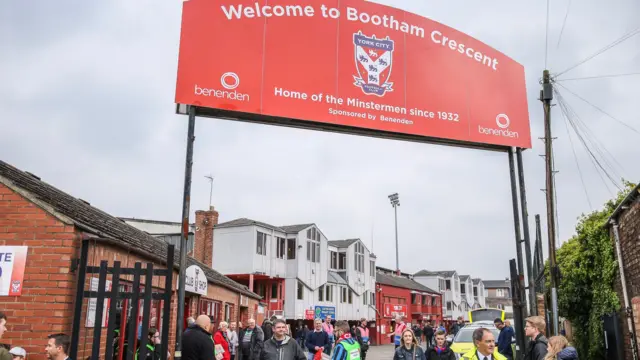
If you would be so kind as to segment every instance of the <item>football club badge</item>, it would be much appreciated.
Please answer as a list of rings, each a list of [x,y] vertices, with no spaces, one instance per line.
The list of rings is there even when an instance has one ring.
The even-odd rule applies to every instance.
[[[386,92],[393,91],[392,87],[393,83],[389,81],[392,68],[394,45],[394,41],[387,36],[385,39],[376,39],[376,36],[368,37],[364,35],[360,31],[354,34],[355,60],[358,76],[354,75],[355,82],[354,85],[360,87],[365,94],[371,95],[384,96]]]

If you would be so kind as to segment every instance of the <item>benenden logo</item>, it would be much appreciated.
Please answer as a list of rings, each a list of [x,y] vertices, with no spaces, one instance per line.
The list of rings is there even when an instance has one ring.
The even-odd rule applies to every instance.
[[[235,90],[240,84],[240,78],[235,72],[225,72],[220,79],[220,84],[225,90],[217,88],[209,88],[201,87],[197,84],[195,84],[194,94],[197,96],[205,96],[209,97],[212,96],[218,98],[240,101],[249,101],[250,97],[248,94],[244,94]]]
[[[496,125],[500,128],[492,128],[484,127],[478,124],[478,131],[483,134],[489,135],[506,137],[511,138],[519,138],[518,132],[512,131],[507,128],[510,126],[510,121],[509,117],[505,114],[499,114],[496,118]]]

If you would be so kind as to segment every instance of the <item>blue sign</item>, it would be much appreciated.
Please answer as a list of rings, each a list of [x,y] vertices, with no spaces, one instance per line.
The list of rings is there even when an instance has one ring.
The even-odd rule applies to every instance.
[[[333,320],[334,319],[336,318],[336,314],[335,307],[331,306],[315,306],[315,316],[314,316],[316,319],[319,318],[323,320],[328,316],[331,316]]]

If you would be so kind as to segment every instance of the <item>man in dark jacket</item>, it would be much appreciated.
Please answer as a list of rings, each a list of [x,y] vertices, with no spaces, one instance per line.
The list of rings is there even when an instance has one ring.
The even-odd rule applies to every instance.
[[[432,325],[430,321],[427,321],[425,326],[423,330],[426,343],[426,348],[428,349],[432,347],[433,347],[433,343],[434,331]]]
[[[215,358],[214,345],[211,334],[209,331],[210,323],[210,318],[206,315],[200,315],[196,320],[195,324],[190,327],[189,331],[185,331],[182,336],[182,360],[211,360]]]
[[[309,360],[313,360],[314,355],[318,351],[322,351],[330,345],[329,335],[323,330],[322,325],[322,320],[318,318],[314,320],[314,331],[307,333],[306,341],[305,343],[307,348],[309,352],[308,354]]]
[[[278,318],[274,315],[269,319],[265,319],[265,320],[262,325],[262,330],[264,334],[264,337],[265,341],[269,339],[273,336],[273,322]]]
[[[260,356],[260,360],[306,360],[306,355],[298,343],[286,334],[287,330],[286,322],[280,318],[273,321],[274,329],[274,334],[272,338],[265,340],[264,344],[264,348]]]
[[[503,355],[509,360],[513,359],[512,345],[512,339],[515,335],[513,329],[510,327],[505,325],[501,318],[497,318],[494,320],[494,324],[500,331],[497,343],[498,352]]]
[[[539,316],[533,316],[526,318],[525,333],[526,336],[532,339],[528,344],[525,353],[525,360],[544,360],[547,353],[548,340],[543,334],[546,327],[546,323],[543,317]]]
[[[265,337],[261,328],[257,326],[254,319],[249,319],[247,328],[240,331],[238,338],[239,343],[236,356],[236,360],[258,360],[263,349]]]
[[[457,318],[457,322],[453,325],[451,330],[451,334],[455,336],[458,332],[458,331],[464,327],[464,321],[461,315]]]

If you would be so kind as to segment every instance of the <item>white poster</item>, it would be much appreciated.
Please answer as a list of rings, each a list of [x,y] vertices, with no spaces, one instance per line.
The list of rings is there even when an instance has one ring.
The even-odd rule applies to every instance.
[[[21,296],[24,273],[28,248],[27,246],[0,246],[0,296]]]
[[[96,311],[97,305],[97,298],[89,298],[86,317],[86,327],[91,328],[95,326]],[[108,320],[108,312],[110,301],[110,299],[104,299],[104,307],[102,317],[102,327],[106,327]],[[90,291],[98,291],[99,279],[95,277],[91,278]],[[106,292],[111,290],[111,280],[106,280],[105,288]]]

